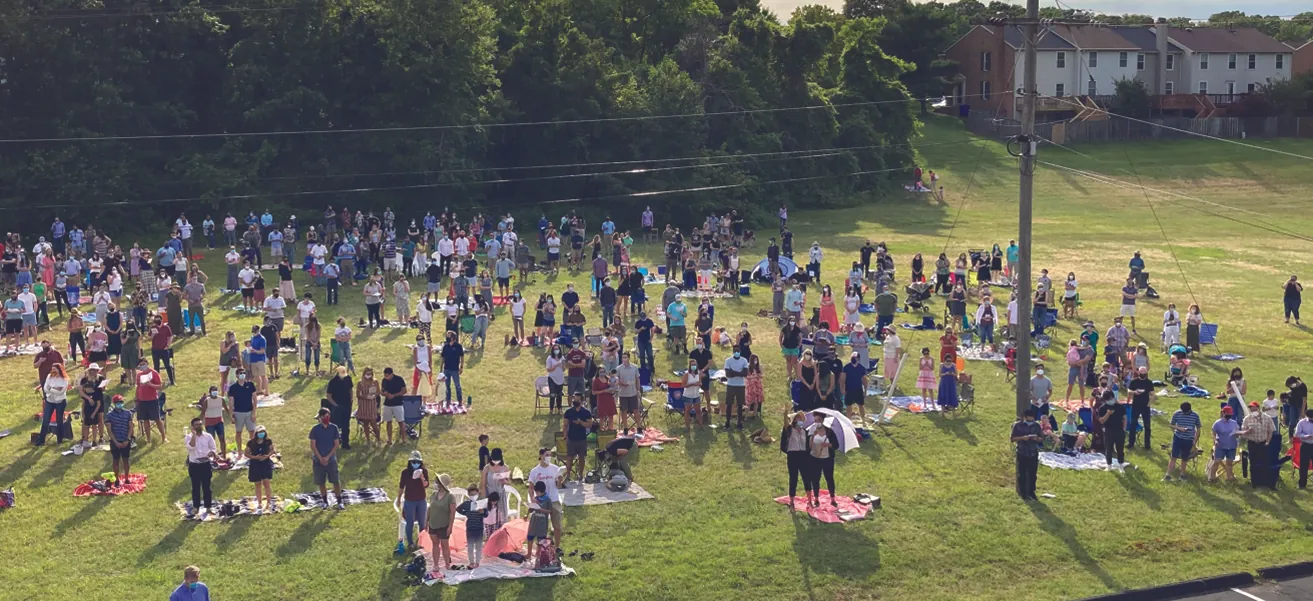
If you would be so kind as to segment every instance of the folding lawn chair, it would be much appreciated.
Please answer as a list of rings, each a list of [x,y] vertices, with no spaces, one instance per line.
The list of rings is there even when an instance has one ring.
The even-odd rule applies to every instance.
[[[467,347],[473,345],[473,339],[475,328],[475,316],[469,314],[460,316],[459,321],[460,335]]]
[[[425,416],[422,396],[402,396],[404,423],[408,434],[415,440],[417,445],[422,433],[423,418]]]
[[[1216,340],[1219,329],[1219,324],[1202,323],[1200,326],[1199,341],[1201,346],[1206,345],[1212,345],[1215,351],[1220,353],[1220,349],[1218,349]]]
[[[685,405],[682,388],[682,384],[671,383],[668,388],[667,401],[665,407],[667,416],[673,415],[682,416],[684,412]]]
[[[541,408],[550,411],[550,388],[548,376],[541,376],[535,379],[534,388],[534,414],[536,415]]]

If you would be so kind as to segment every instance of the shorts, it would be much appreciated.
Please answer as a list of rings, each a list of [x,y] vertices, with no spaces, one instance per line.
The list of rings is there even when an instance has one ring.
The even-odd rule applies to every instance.
[[[205,431],[209,434],[220,437],[225,437],[225,423],[221,421],[213,425],[209,425],[205,426]]]
[[[441,540],[449,540],[451,532],[448,527],[435,528],[429,527],[428,531],[431,537]]]
[[[622,396],[619,399],[619,407],[621,412],[626,413],[635,413],[639,412],[639,396],[626,397]]]
[[[1136,305],[1132,305],[1122,304],[1120,311],[1120,315],[1126,317],[1134,317],[1136,314]]]
[[[8,334],[18,335],[22,333],[23,325],[23,320],[21,319],[9,319],[5,320],[5,333]]]
[[[239,433],[245,431],[254,432],[256,425],[253,416],[253,412],[232,412],[233,422],[235,431]]]
[[[796,357],[800,356],[800,348],[783,348],[782,351],[783,356],[788,357]]]
[[[131,450],[131,444],[121,448],[111,442],[110,447],[111,459],[123,459],[125,460],[130,458]]]
[[[845,393],[844,398],[846,405],[856,405],[860,407],[864,407],[865,401],[865,392],[860,390],[850,390]]]
[[[222,365],[222,364],[218,366],[218,370],[220,374],[226,374],[230,370],[230,366],[228,365]]]
[[[84,402],[82,406],[82,423],[85,425],[97,425],[103,416],[103,406],[99,407],[94,407]]]
[[[29,327],[35,327],[37,324],[37,317],[35,313],[26,313],[21,315],[22,325]]]
[[[147,422],[156,421],[161,418],[160,411],[160,404],[158,400],[142,401],[138,400],[135,404],[135,411],[139,422]]]
[[[317,460],[312,460],[314,483],[319,486],[325,485],[326,481],[339,486],[339,480],[338,465],[335,457],[328,462],[328,465],[323,465]]]
[[[1081,371],[1080,367],[1073,366],[1069,366],[1068,373],[1067,381],[1069,386],[1075,384],[1079,382],[1079,378]]]
[[[508,287],[510,284],[510,278],[508,277],[502,278],[504,277],[498,277],[497,280],[498,285],[502,287]]]
[[[241,288],[241,296],[244,298],[254,298],[254,288]]]
[[[1219,460],[1235,461],[1237,449],[1225,449],[1215,448],[1213,454],[1213,458]]]
[[[588,446],[587,440],[567,440],[566,444],[567,448],[567,457],[586,457]]]
[[[392,422],[403,423],[405,419],[403,406],[389,406],[385,405],[381,407],[381,422]]]
[[[701,398],[700,393],[699,396],[692,397],[686,396],[683,397],[684,403],[686,409],[700,410]]]
[[[554,530],[561,530],[563,527],[563,505],[558,502],[552,503],[552,508],[550,514],[550,521]]]
[[[1174,459],[1188,459],[1193,449],[1193,441],[1184,440],[1174,436],[1172,442],[1170,457]]]
[[[250,377],[253,378],[265,377],[267,374],[267,361],[255,361],[250,363]]]
[[[678,339],[682,339],[686,338],[686,327],[679,325],[671,325],[669,329],[670,334],[673,338]]]
[[[426,291],[429,293],[436,293],[440,291],[441,286],[440,282],[428,282],[426,286]]]

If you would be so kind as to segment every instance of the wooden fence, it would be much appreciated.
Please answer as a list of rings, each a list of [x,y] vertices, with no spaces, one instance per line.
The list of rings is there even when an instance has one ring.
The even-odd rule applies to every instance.
[[[1284,117],[1250,118],[1227,117],[1203,119],[1176,117],[1160,117],[1135,121],[1113,116],[1104,121],[1057,121],[1037,124],[1036,133],[1043,138],[1059,144],[1094,142],[1108,142],[1197,138],[1197,134],[1232,139],[1295,137],[1313,138],[1313,117]],[[996,119],[982,114],[972,114],[964,120],[969,130],[976,134],[996,138],[1006,138],[1020,134],[1020,122],[1010,119]]]

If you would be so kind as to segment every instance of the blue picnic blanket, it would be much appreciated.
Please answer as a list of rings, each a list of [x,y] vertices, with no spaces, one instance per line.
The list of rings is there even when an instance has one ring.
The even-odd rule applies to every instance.
[[[1209,398],[1210,396],[1209,392],[1205,389],[1196,386],[1182,385],[1178,390],[1178,392],[1192,398]]]

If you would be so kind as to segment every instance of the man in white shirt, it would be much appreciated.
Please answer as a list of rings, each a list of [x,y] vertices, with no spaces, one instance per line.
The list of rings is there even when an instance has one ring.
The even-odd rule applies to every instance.
[[[226,240],[229,245],[235,245],[236,241],[236,233],[237,219],[228,213],[223,222],[224,231]]]
[[[745,405],[746,378],[749,364],[748,359],[741,355],[740,349],[735,348],[731,357],[725,360],[723,368],[727,377],[726,384],[726,432],[728,430],[732,414],[737,416],[737,429],[742,430]]]
[[[1011,295],[1011,298],[1008,307],[1008,331],[1007,336],[1010,337],[1016,336],[1019,316],[1018,315],[1018,304],[1015,293]]]
[[[322,242],[318,242],[309,250],[312,257],[312,262],[315,272],[315,278],[316,284],[321,286],[326,285],[326,277],[324,274],[324,268],[328,251],[327,247]]]
[[[23,326],[23,334],[24,342],[30,344],[35,344],[38,336],[37,334],[38,322],[36,313],[37,309],[37,299],[35,295],[31,290],[31,285],[24,285],[21,292],[17,297],[23,306],[21,315]]]
[[[186,257],[192,257],[192,241],[193,227],[187,219],[185,214],[181,214],[175,223],[179,233],[179,238],[183,246],[183,255]]]
[[[254,298],[254,286],[256,278],[256,272],[248,262],[241,270],[238,275],[239,284],[242,292],[242,297],[243,307],[250,309],[255,309]]]
[[[205,512],[212,512],[212,499],[211,484],[213,473],[210,461],[217,459],[217,448],[214,437],[204,430],[203,420],[198,417],[190,421],[191,430],[183,440],[188,456],[188,472],[192,487],[192,501],[188,517],[196,517],[203,503]],[[204,513],[200,513],[200,519],[204,519]]]
[[[439,262],[442,273],[448,273],[450,269],[451,261],[454,251],[454,243],[449,236],[445,235],[438,241],[435,259]]]
[[[532,491],[537,482],[543,482],[546,489],[546,494],[552,502],[551,521],[553,529],[554,544],[559,548],[562,531],[563,512],[560,497],[559,489],[564,483],[564,477],[560,467],[551,463],[551,450],[547,448],[539,448],[539,463],[530,471],[527,486]]]
[[[303,326],[307,323],[309,318],[316,310],[316,305],[312,299],[313,297],[311,293],[306,293],[302,301],[299,302],[296,308],[298,313],[298,324]]]
[[[285,324],[285,313],[286,303],[285,299],[281,298],[280,290],[276,288],[271,291],[271,295],[264,300],[263,309],[265,314],[270,320],[274,328],[281,334]],[[276,346],[278,342],[276,340],[271,342]]]
[[[463,236],[459,236],[453,241],[454,251],[455,255],[462,260],[469,256],[470,252],[470,248],[469,239]]]
[[[514,294],[510,304],[513,323],[513,339],[517,344],[525,339],[524,317],[527,303],[519,291]]]

